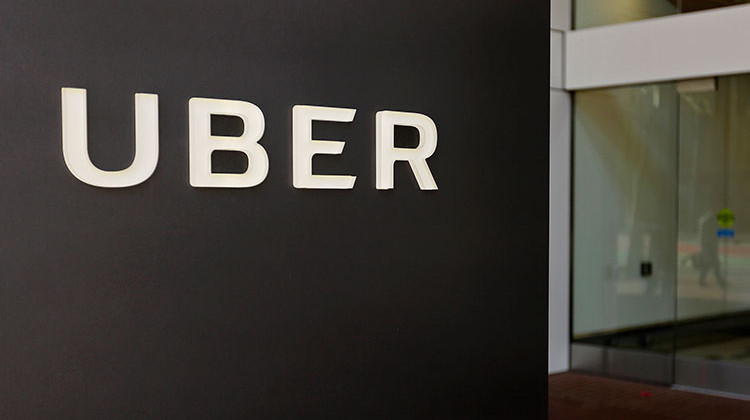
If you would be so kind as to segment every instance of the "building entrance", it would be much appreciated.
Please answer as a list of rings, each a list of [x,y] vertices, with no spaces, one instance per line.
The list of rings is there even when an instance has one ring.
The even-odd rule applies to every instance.
[[[574,195],[573,326],[572,369],[750,396],[750,74],[675,83],[576,92],[574,144]]]

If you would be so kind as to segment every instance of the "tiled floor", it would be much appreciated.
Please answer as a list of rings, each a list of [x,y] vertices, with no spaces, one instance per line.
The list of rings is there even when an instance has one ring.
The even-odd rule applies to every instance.
[[[665,420],[669,419],[694,420],[750,420],[750,402],[713,396],[677,391],[664,387],[628,382],[573,373],[565,373],[549,376],[549,420],[577,420],[596,419],[619,420]]]

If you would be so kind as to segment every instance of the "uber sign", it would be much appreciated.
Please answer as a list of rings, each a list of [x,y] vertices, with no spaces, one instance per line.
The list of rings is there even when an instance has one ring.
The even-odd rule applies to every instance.
[[[190,183],[193,187],[244,188],[256,186],[265,180],[269,169],[269,159],[265,149],[259,143],[265,130],[265,118],[260,108],[250,102],[222,99],[194,98],[189,100],[189,137]],[[86,88],[62,88],[62,140],[65,163],[72,174],[81,181],[97,187],[118,188],[130,187],[146,181],[154,172],[159,159],[158,106],[158,94],[135,93],[135,155],[130,167],[117,171],[106,171],[98,168],[90,161],[88,150]],[[437,129],[432,119],[422,114],[391,111],[381,111],[376,114],[376,188],[380,190],[394,189],[393,167],[396,161],[408,162],[420,188],[424,190],[434,190],[438,188],[426,160],[435,152],[437,145]],[[296,189],[353,189],[357,176],[347,175],[317,175],[313,173],[312,161],[315,154],[341,154],[345,145],[344,141],[321,141],[312,138],[312,121],[352,122],[356,113],[355,109],[300,105],[295,105],[292,110],[292,158],[293,184]],[[247,155],[249,165],[245,173],[213,173],[211,166],[211,153],[218,150],[242,152]],[[211,115],[224,115],[242,118],[245,132],[235,137],[211,135]],[[419,133],[419,145],[415,148],[395,148],[394,143],[395,125],[415,127]]]
[[[544,419],[547,415],[547,323],[549,171],[549,0],[325,0],[68,1],[0,1],[0,381],[0,419],[75,418],[425,419],[500,418]]]

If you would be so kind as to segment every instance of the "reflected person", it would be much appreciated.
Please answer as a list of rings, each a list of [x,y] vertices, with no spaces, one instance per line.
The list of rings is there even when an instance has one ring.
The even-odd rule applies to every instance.
[[[723,274],[720,266],[719,251],[719,244],[718,231],[719,227],[716,213],[712,211],[708,211],[698,219],[700,251],[694,256],[693,263],[694,267],[699,270],[699,283],[702,287],[707,285],[707,278],[709,271],[713,271],[719,285],[725,291],[727,287],[726,279]]]

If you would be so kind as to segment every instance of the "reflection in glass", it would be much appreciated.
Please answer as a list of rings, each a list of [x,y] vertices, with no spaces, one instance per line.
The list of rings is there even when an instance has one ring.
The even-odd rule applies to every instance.
[[[750,309],[750,198],[750,75],[719,78],[714,90],[680,94],[679,214],[678,256],[680,263],[678,269],[677,319],[683,324],[697,321],[703,324],[704,328],[680,328],[678,352],[682,354],[720,360],[750,361],[750,321],[747,316]]]
[[[575,93],[574,149],[574,192],[573,331],[575,337],[589,337],[596,334],[670,323],[674,319],[675,229],[677,125],[677,94],[674,84],[657,85],[595,90]]]
[[[575,0],[575,8],[574,27],[578,29],[640,20],[670,15],[697,11],[748,3],[750,0]]]
[[[576,92],[574,100],[573,263],[573,341],[578,345],[617,349],[661,361],[666,376],[671,375],[672,383],[750,395],[750,199],[750,74],[681,82]],[[626,376],[633,366],[606,359],[597,365]],[[647,369],[630,377],[644,379],[648,373]]]

